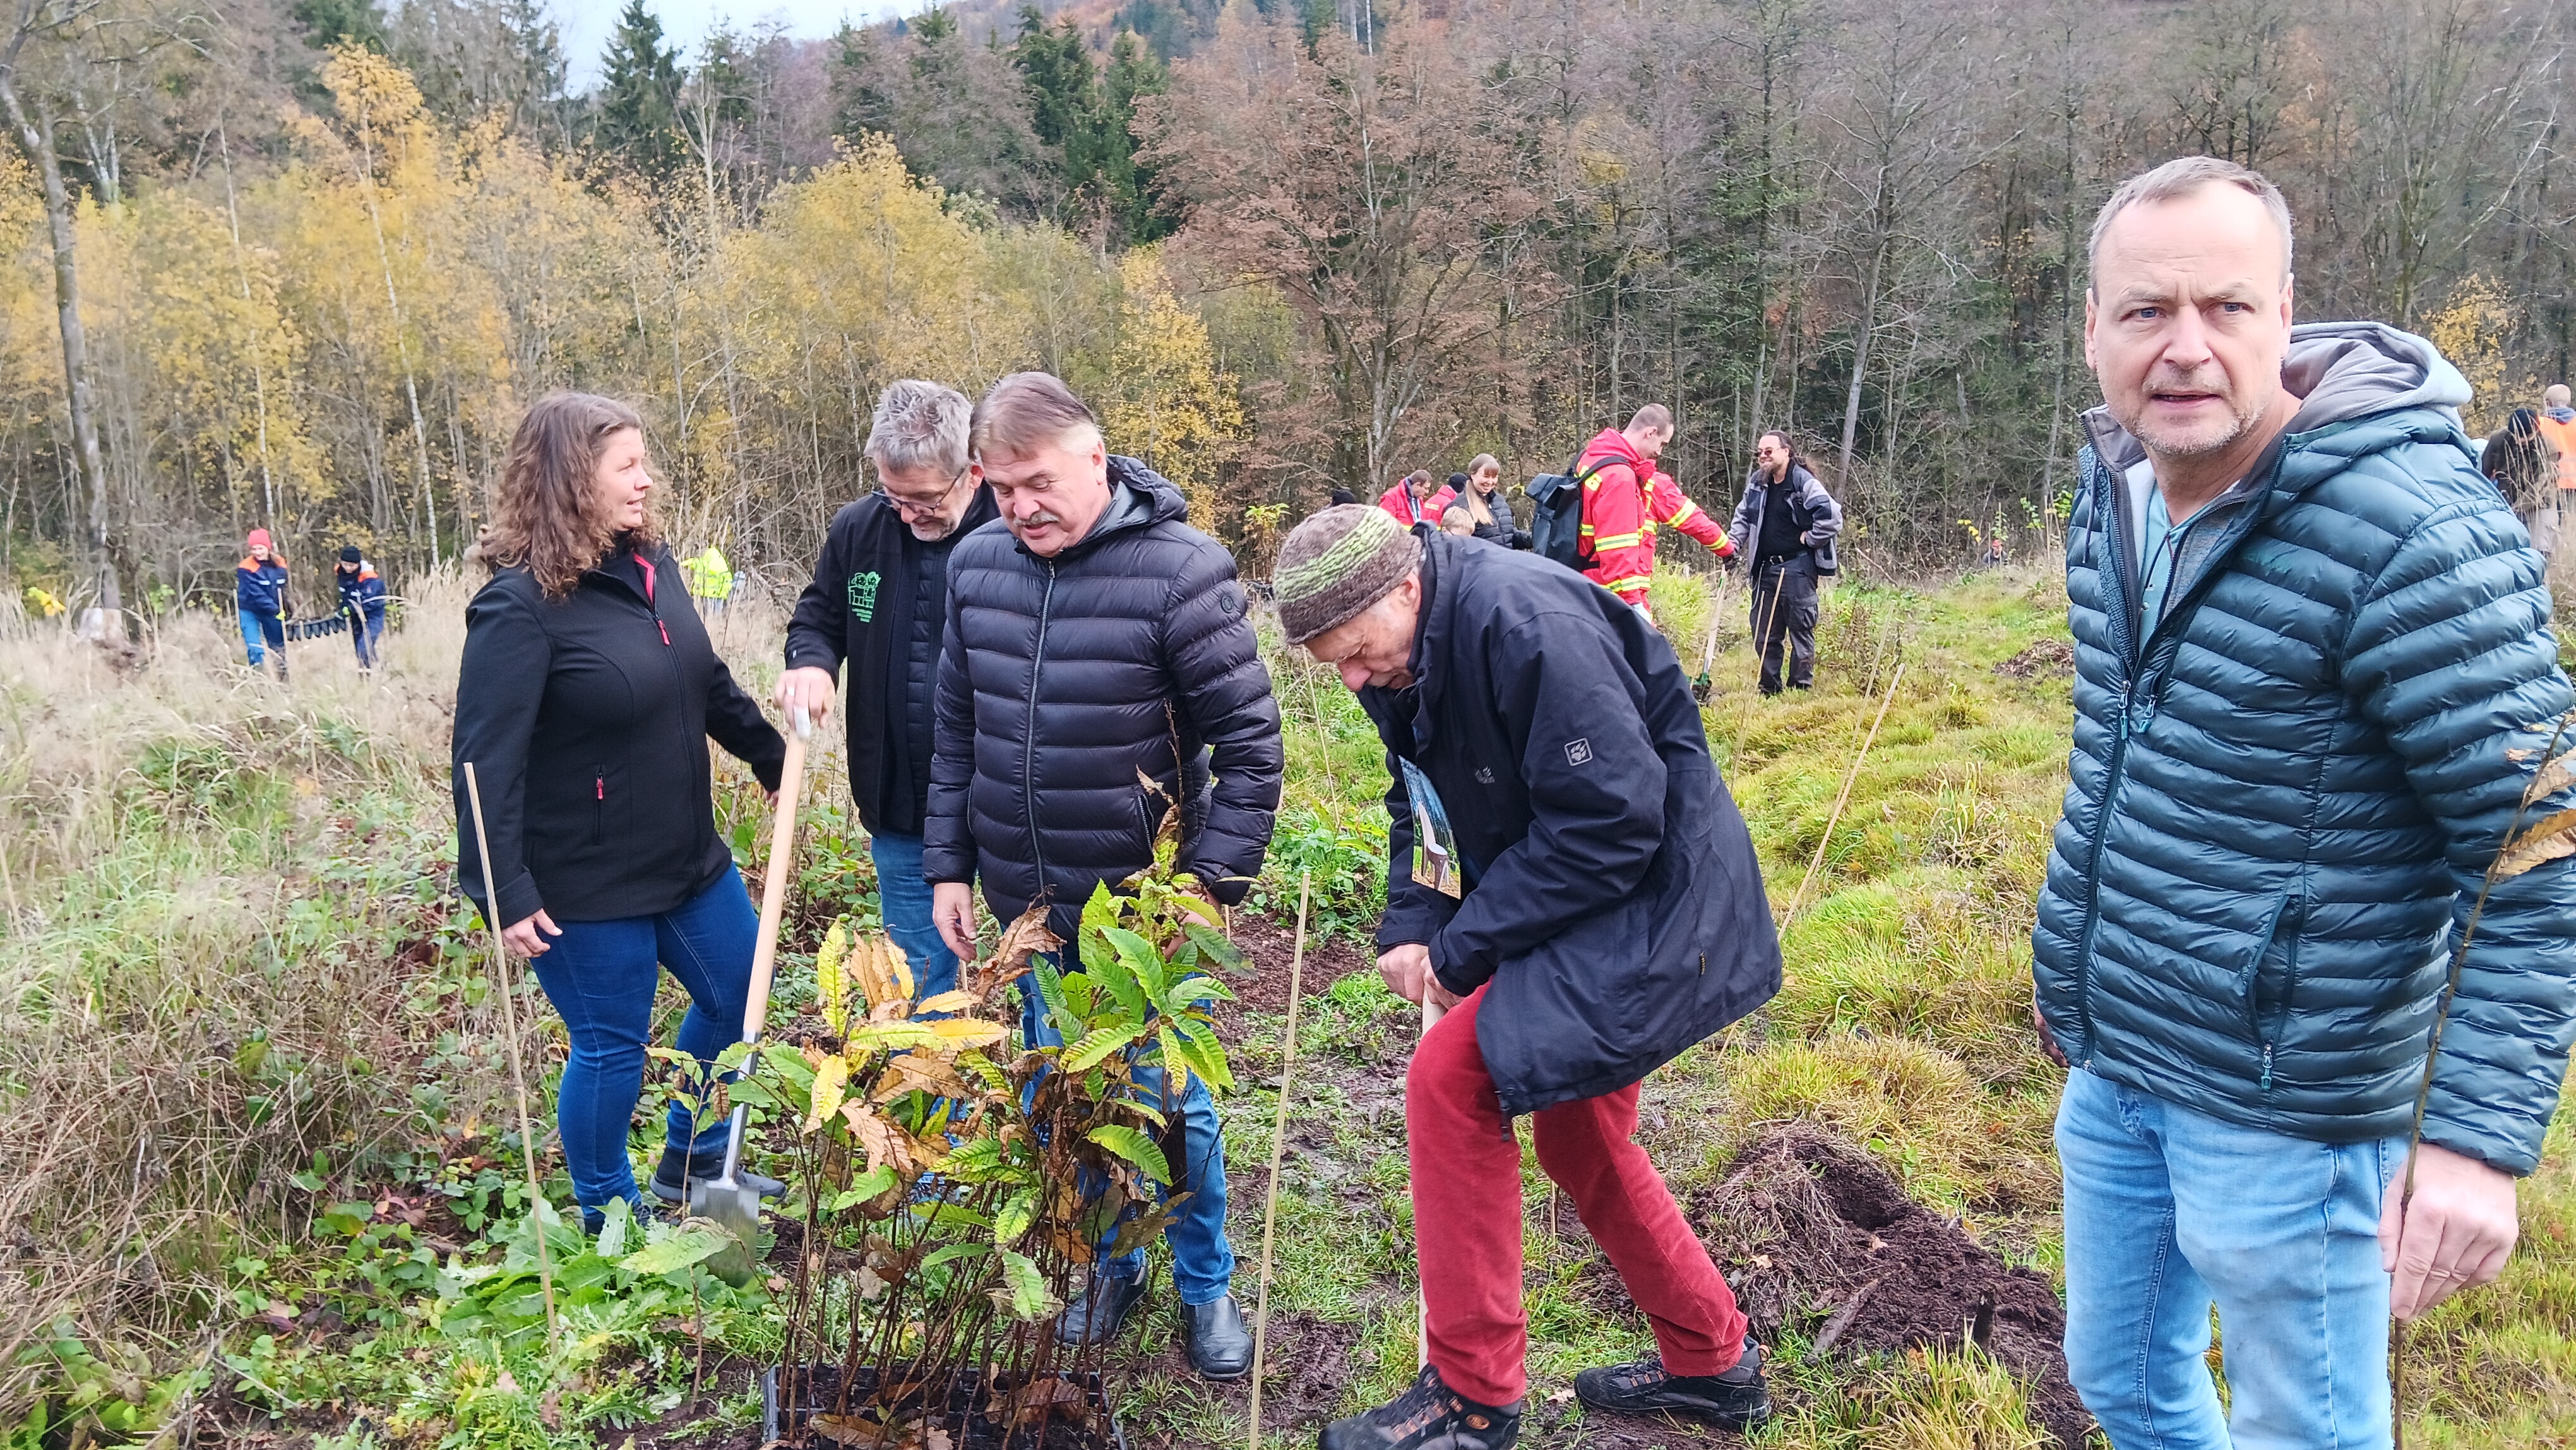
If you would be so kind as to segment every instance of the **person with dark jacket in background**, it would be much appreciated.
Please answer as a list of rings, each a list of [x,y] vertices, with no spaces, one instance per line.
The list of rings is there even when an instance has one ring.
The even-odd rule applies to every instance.
[[[1526,1384],[1521,1155],[1510,1124],[1530,1115],[1541,1167],[1562,1187],[1653,1327],[1661,1357],[1581,1372],[1575,1391],[1592,1410],[1683,1414],[1738,1431],[1768,1416],[1761,1358],[1727,1284],[1634,1136],[1641,1079],[1768,1000],[1781,985],[1781,957],[1751,838],[1708,751],[1700,713],[1673,649],[1641,614],[1548,560],[1442,536],[1410,536],[1373,509],[1319,513],[1283,540],[1273,581],[1284,636],[1339,672],[1375,724],[1388,755],[1389,902],[1376,938],[1382,975],[1400,996],[1449,1008],[1416,1049],[1406,1083],[1407,1134],[1430,1363],[1396,1401],[1328,1427],[1323,1450],[1501,1450],[1516,1440]]]
[[[1148,868],[1168,802],[1182,814],[1176,865],[1222,903],[1239,902],[1259,872],[1274,824],[1284,765],[1279,713],[1230,553],[1188,525],[1180,490],[1136,460],[1107,455],[1095,416],[1059,379],[1025,372],[998,381],[975,408],[972,448],[1002,517],[957,543],[951,560],[924,873],[933,884],[935,922],[961,959],[975,951],[974,884],[1005,923],[1043,902],[1058,937],[1076,940],[1080,911],[1095,889]],[[1199,1374],[1229,1380],[1249,1373],[1252,1343],[1231,1293],[1223,1144],[1208,1087],[1193,1074],[1175,1101],[1160,1067],[1137,1069],[1180,1129],[1174,1186],[1190,1194],[1166,1221],[1186,1352]],[[1144,1249],[1111,1255],[1112,1228],[1083,1297],[1064,1312],[1057,1333],[1071,1343],[1112,1338],[1146,1291]],[[1027,983],[1023,1031],[1036,1042],[1046,1027]]]
[[[2116,1450],[2390,1445],[2389,1327],[2501,1273],[2516,1237],[2516,1178],[2534,1171],[2559,1106],[2576,1019],[2576,868],[2564,857],[2489,878],[2514,822],[2550,820],[2572,793],[2537,781],[2554,724],[2576,701],[2559,666],[2543,561],[2471,460],[2457,412],[2468,384],[2429,341],[2374,322],[2292,323],[2291,213],[2273,183],[2234,161],[2186,156],[2115,189],[2093,224],[2084,347],[2106,402],[2088,415],[2064,551],[2075,668],[2069,781],[2037,905],[2033,963],[2040,1042],[2068,1068],[2054,1129],[2063,1185],[2068,1374]],[[2211,1374],[2212,1311],[2222,1332],[2226,1399]]]
[[[666,965],[692,999],[675,1044],[705,1066],[740,1037],[758,920],[713,816],[709,737],[750,766],[765,789],[778,790],[785,744],[716,654],[652,516],[642,421],[623,403],[561,391],[538,399],[514,435],[477,557],[495,572],[469,605],[452,745],[460,883],[514,952],[527,957],[567,1027],[571,1050],[559,1083],[558,1124],[575,1195],[594,1232],[611,1200],[642,1204],[627,1155],[628,1130],[641,1090],[660,970]],[[693,1135],[692,1114],[675,1100],[652,1190],[666,1202],[685,1202],[687,1183],[719,1172],[728,1130],[721,1115]],[[484,872],[464,768],[473,764],[494,869]],[[751,1174],[765,1196],[783,1186]]]
[[[2522,406],[2511,411],[2505,426],[2489,437],[2479,458],[2480,471],[2493,480],[2545,561],[2553,556],[2558,530],[2560,457],[2556,446],[2542,430],[2538,410]]]
[[[1509,504],[1498,496],[1501,465],[1491,454],[1476,455],[1466,473],[1451,476],[1450,486],[1457,501],[1453,507],[1463,506],[1469,514],[1474,536],[1513,549],[1526,550],[1532,547],[1531,533],[1518,527]]]
[[[288,677],[283,620],[287,605],[288,570],[285,561],[275,551],[269,530],[259,527],[248,532],[245,555],[236,568],[236,606],[249,664],[255,669],[262,667],[268,654],[274,654],[280,680]]]
[[[353,545],[342,548],[334,572],[340,613],[347,621],[361,672],[372,672],[378,663],[380,645],[385,625],[386,589],[376,569],[365,561],[360,547]]]
[[[1772,430],[1757,439],[1756,461],[1728,531],[1737,548],[1749,550],[1752,558],[1751,616],[1760,663],[1759,688],[1768,696],[1783,689],[1782,658],[1784,643],[1788,652],[1787,688],[1812,688],[1819,578],[1835,572],[1834,543],[1842,522],[1840,507],[1798,457],[1786,432]]]
[[[875,866],[885,929],[907,956],[921,1000],[955,988],[959,963],[933,924],[930,886],[923,874],[923,840],[932,776],[935,692],[944,630],[949,556],[960,539],[999,516],[969,452],[970,403],[961,393],[931,381],[901,380],[879,397],[864,452],[876,468],[879,490],[842,508],[832,521],[814,574],[789,623],[778,703],[822,721],[834,702],[842,662],[850,662],[847,773]]]

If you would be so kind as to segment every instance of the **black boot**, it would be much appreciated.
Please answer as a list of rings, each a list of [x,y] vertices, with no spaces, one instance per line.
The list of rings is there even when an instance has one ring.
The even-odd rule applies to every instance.
[[[1320,1435],[1321,1450],[1505,1450],[1516,1443],[1525,1399],[1500,1408],[1469,1401],[1449,1389],[1434,1369],[1426,1366],[1409,1389],[1388,1404],[1330,1424]]]
[[[1181,1305],[1179,1315],[1185,1352],[1191,1366],[1201,1377],[1214,1381],[1234,1381],[1249,1375],[1253,1356],[1253,1340],[1231,1294],[1204,1305]]]
[[[1667,1374],[1659,1357],[1579,1372],[1574,1382],[1577,1396],[1586,1409],[1636,1414],[1665,1413],[1689,1417],[1719,1428],[1740,1431],[1763,1423],[1771,1416],[1767,1385],[1761,1371],[1762,1350],[1748,1337],[1739,1363],[1723,1373],[1710,1376],[1679,1376]]]
[[[702,1148],[693,1154],[675,1145],[666,1144],[662,1157],[649,1186],[654,1196],[667,1203],[678,1205],[685,1204],[688,1185],[712,1181],[722,1173],[724,1149],[721,1144],[711,1150]],[[736,1177],[742,1185],[754,1189],[760,1198],[776,1198],[782,1196],[785,1186],[782,1181],[739,1168]]]
[[[1142,1277],[1130,1279],[1097,1274],[1091,1281],[1090,1291],[1066,1308],[1057,1323],[1058,1342],[1069,1344],[1099,1343],[1114,1339],[1137,1304],[1143,1300],[1147,1285]]]

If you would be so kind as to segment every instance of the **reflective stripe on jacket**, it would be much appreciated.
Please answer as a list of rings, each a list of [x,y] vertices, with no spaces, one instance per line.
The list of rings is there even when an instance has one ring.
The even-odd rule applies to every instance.
[[[1645,604],[1654,568],[1654,546],[1658,521],[1675,527],[1727,558],[1735,549],[1711,517],[1691,503],[1669,476],[1653,470],[1618,429],[1605,429],[1585,447],[1574,470],[1577,477],[1606,458],[1612,460],[1585,479],[1582,503],[1581,546],[1594,560],[1584,574],[1631,604]]]

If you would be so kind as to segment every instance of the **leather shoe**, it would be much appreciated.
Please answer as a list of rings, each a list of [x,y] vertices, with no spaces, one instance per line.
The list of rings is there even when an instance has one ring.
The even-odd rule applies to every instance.
[[[1228,1295],[1204,1305],[1180,1305],[1180,1317],[1184,1349],[1191,1367],[1201,1376],[1212,1381],[1234,1381],[1249,1375],[1255,1346],[1233,1297]]]
[[[1067,1344],[1103,1343],[1115,1338],[1147,1290],[1144,1278],[1128,1279],[1103,1275],[1092,1278],[1090,1291],[1067,1307],[1057,1322],[1058,1341]]]

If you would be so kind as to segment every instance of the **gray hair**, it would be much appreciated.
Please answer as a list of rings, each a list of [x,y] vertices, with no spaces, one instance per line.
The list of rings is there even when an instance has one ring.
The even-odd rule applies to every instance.
[[[1024,455],[1040,447],[1070,443],[1083,449],[1103,442],[1097,416],[1061,379],[1042,371],[1026,371],[1005,376],[992,386],[974,408],[972,423],[972,450],[978,459],[997,448],[1011,455]]]
[[[935,471],[941,478],[952,479],[966,470],[969,462],[970,403],[959,391],[934,382],[906,378],[890,384],[879,397],[864,450],[880,472]]]
[[[2259,199],[2281,237],[2283,277],[2286,281],[2292,270],[2292,218],[2280,189],[2262,174],[2237,163],[2203,155],[2173,159],[2124,182],[2101,208],[2092,226],[2088,246],[2088,274],[2095,268],[2103,240],[2114,218],[2133,204],[2178,201],[2212,184],[2230,184]]]

